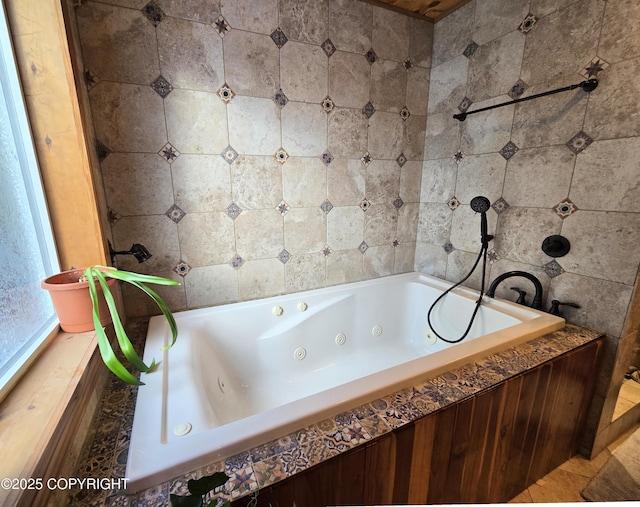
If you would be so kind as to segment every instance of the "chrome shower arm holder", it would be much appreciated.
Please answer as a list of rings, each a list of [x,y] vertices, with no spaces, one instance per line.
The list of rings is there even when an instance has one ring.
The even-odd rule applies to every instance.
[[[464,122],[466,118],[469,115],[497,108],[546,96],[579,88],[588,93],[596,89],[598,84],[597,79],[589,79],[577,84],[572,85],[554,90],[544,92],[530,96],[516,99],[511,101],[486,107],[471,111],[463,112],[458,114],[454,114],[453,118]]]

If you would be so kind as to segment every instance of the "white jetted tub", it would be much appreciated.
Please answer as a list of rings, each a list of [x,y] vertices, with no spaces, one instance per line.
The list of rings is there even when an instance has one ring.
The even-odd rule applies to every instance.
[[[130,490],[139,490],[287,434],[292,431],[478,359],[558,329],[564,326],[564,319],[503,300],[485,298],[468,337],[454,346],[435,338],[425,319],[430,304],[452,284],[420,273],[410,273],[271,298],[176,313],[180,337],[167,353],[160,350],[170,341],[170,332],[162,316],[150,320],[144,355],[144,361],[159,360],[157,369],[140,377],[147,385],[139,387],[126,473]],[[444,298],[431,315],[436,332],[448,339],[458,339],[466,329],[478,292],[460,287]]]

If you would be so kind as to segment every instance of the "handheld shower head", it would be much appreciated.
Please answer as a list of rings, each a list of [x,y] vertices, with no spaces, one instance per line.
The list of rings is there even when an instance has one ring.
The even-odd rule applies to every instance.
[[[471,200],[470,205],[473,211],[480,213],[486,213],[491,206],[489,199],[483,196],[476,196]]]
[[[488,248],[488,242],[494,238],[488,234],[488,229],[486,213],[491,206],[489,199],[483,196],[476,196],[471,200],[470,205],[473,211],[477,213],[481,213],[481,237],[482,245],[484,249]]]

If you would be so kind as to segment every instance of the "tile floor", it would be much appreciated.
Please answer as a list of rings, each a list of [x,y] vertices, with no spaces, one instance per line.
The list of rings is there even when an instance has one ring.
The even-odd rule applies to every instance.
[[[614,449],[628,438],[640,425],[636,425],[617,440],[613,442],[591,461],[579,455],[572,458],[539,480],[513,499],[510,503],[544,503],[567,502],[585,502],[580,493],[587,485],[593,476],[604,466],[611,456]],[[640,401],[640,384],[626,379],[622,386],[614,414],[614,419]]]
[[[622,384],[614,411],[613,420],[618,419],[621,415],[640,403],[640,383],[629,379],[625,379]]]

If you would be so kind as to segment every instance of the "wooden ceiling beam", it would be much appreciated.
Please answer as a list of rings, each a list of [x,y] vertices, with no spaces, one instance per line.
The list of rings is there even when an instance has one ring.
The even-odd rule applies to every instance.
[[[421,19],[425,19],[433,23],[438,21],[470,1],[471,0],[362,0],[362,1]]]

